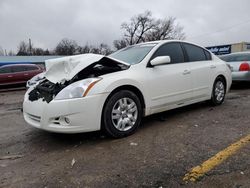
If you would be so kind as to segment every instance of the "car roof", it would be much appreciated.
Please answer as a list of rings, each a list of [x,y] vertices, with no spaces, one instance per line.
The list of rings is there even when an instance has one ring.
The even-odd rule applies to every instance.
[[[159,45],[172,42],[177,42],[186,43],[201,47],[206,50],[209,51],[209,50],[202,46],[198,44],[193,43],[188,41],[182,40],[172,39],[168,39],[170,40],[160,40],[147,42],[141,43],[136,44],[136,45],[149,44],[158,44],[156,45],[160,44]]]
[[[19,66],[38,66],[34,64],[6,64],[8,65],[4,65],[0,66],[0,68],[4,67],[8,67]]]
[[[221,57],[233,55],[245,55],[250,54],[250,52],[246,51],[244,52],[236,52],[228,54],[222,55],[221,56]]]

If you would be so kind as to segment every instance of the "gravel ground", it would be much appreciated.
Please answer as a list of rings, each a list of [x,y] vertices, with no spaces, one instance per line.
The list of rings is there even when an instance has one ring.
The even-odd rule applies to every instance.
[[[250,144],[247,145],[214,169],[209,172],[201,179],[194,183],[187,183],[182,180],[184,176],[191,168],[200,164],[231,144],[250,133],[250,86],[246,85],[235,85],[227,96],[225,103],[217,107],[212,107],[205,103],[201,103],[147,117],[143,119],[143,124],[135,134],[126,138],[116,140],[107,137],[99,132],[69,135],[48,133],[28,126],[23,119],[21,109],[24,90],[0,92],[0,187],[198,187],[250,187]]]

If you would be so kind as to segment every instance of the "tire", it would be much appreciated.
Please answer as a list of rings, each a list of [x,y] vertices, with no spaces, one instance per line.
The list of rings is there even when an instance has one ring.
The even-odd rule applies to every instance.
[[[110,136],[116,138],[120,138],[125,137],[134,133],[140,125],[142,117],[142,106],[140,101],[138,97],[133,92],[126,90],[122,90],[115,93],[110,97],[107,100],[103,110],[102,121],[102,129]]]
[[[226,85],[225,80],[221,77],[217,77],[213,85],[212,95],[211,98],[210,103],[214,106],[220,105],[224,102],[225,98],[226,90]]]

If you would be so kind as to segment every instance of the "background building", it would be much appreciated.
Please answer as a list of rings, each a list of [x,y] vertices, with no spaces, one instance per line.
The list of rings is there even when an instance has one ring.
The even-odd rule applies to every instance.
[[[35,64],[44,65],[45,61],[46,60],[55,58],[64,57],[62,56],[0,56],[0,66],[8,64]]]
[[[230,54],[231,53],[237,52],[250,51],[250,42],[240,42],[242,43],[238,43],[223,45],[215,46],[205,47],[209,50],[216,55]]]

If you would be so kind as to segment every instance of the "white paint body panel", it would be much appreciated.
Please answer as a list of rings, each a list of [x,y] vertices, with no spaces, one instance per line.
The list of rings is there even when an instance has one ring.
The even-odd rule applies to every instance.
[[[82,98],[56,101],[52,100],[49,104],[41,100],[30,102],[26,93],[23,105],[24,117],[27,123],[38,128],[54,132],[74,133],[79,132],[86,132],[100,130],[101,126],[101,122],[102,110],[105,102],[110,93],[119,87],[128,85],[136,87],[142,93],[145,104],[144,115],[147,116],[156,113],[175,108],[210,99],[211,98],[213,83],[218,75],[222,75],[225,77],[228,91],[232,83],[231,72],[224,62],[212,54],[212,61],[204,61],[184,63],[174,64],[168,64],[152,67],[146,67],[153,53],[163,44],[170,41],[161,41],[154,47],[140,63],[133,65],[127,70],[108,74],[101,76],[102,80],[96,83],[86,96]],[[69,118],[70,124],[61,127],[52,123],[53,119],[60,116]],[[54,74],[50,74],[50,78],[54,81],[58,81]],[[40,117],[40,122],[35,119]]]
[[[232,80],[235,81],[250,81],[250,71],[239,71],[240,65],[243,63],[248,63],[250,67],[250,62],[248,61],[243,61],[245,62],[239,61],[241,62],[227,62],[228,65],[230,65],[232,72]]]

